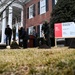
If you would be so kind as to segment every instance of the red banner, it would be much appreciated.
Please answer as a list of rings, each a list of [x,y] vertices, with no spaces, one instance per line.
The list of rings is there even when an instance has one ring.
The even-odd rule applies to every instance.
[[[55,38],[61,38],[62,36],[62,23],[57,23],[54,25],[55,33]]]

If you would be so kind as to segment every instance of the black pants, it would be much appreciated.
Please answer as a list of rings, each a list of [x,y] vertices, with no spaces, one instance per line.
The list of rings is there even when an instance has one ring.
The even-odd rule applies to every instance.
[[[6,46],[10,45],[11,41],[11,36],[6,36]]]
[[[49,35],[45,35],[46,43],[49,47],[50,49],[51,47],[51,41]]]
[[[19,38],[19,46],[22,47],[23,41],[20,41],[24,39]]]
[[[46,38],[46,43],[49,47],[50,49],[51,47],[51,42],[50,38]]]
[[[27,40],[27,39],[23,39],[23,48],[27,48],[27,43],[28,45]]]
[[[33,40],[33,47],[37,47],[37,41],[36,36]]]

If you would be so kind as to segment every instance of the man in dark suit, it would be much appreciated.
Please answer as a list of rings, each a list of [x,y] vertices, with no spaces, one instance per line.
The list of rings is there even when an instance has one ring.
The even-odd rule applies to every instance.
[[[6,46],[9,46],[11,41],[12,30],[9,26],[8,24],[7,27],[5,29],[6,41]]]
[[[21,37],[22,31],[20,26],[18,30],[19,36],[18,35],[19,39],[19,46],[22,47],[22,45],[23,41]]]
[[[46,21],[45,21],[42,26],[42,30],[44,34],[44,37],[46,41],[46,45],[47,44],[49,48],[51,48],[51,44],[50,35],[50,30],[49,23]]]
[[[23,27],[21,27],[21,33],[20,38],[22,38],[23,42],[23,48],[27,48],[28,40],[29,38],[27,33]]]

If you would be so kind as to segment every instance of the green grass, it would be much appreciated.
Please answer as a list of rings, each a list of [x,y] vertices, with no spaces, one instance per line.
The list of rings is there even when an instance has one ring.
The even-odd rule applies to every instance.
[[[41,49],[35,48],[19,49],[8,49],[0,50],[0,75],[75,75],[75,49],[69,49],[66,47],[54,47],[50,49]]]

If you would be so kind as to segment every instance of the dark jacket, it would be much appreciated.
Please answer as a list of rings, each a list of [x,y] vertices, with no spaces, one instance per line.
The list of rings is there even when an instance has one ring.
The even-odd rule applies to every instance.
[[[27,38],[29,38],[27,33],[24,29],[23,27],[21,30],[21,33],[20,38],[27,40],[29,39]]]
[[[5,35],[7,36],[11,36],[12,34],[12,29],[10,28],[5,28]]]

